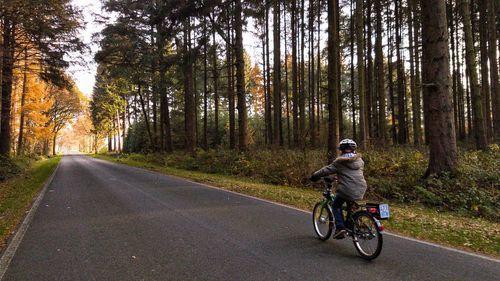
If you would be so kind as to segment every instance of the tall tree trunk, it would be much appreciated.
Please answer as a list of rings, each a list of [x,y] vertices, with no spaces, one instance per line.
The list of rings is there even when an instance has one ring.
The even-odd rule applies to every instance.
[[[204,113],[203,120],[203,148],[208,151],[208,54],[207,50],[208,40],[204,42],[204,52],[203,57],[204,69],[203,82],[204,86],[203,105],[203,115]],[[205,37],[208,37],[207,29],[206,24],[206,18],[203,22],[204,34]]]
[[[498,18],[498,9],[497,5],[500,5],[499,1],[491,0],[484,0],[488,2],[487,3],[488,17],[487,16],[489,34],[488,38],[488,42],[489,48],[488,50],[490,66],[490,72],[491,94],[492,98],[493,126],[493,131],[496,139],[500,139],[500,89],[498,71],[498,66],[499,62],[497,59],[497,51],[495,46],[498,46],[498,52],[500,52],[500,43],[497,43],[496,37],[499,36],[498,28],[496,28],[495,13]],[[496,30],[498,32],[493,32]]]
[[[290,117],[290,108],[289,91],[288,70],[288,62],[289,56],[288,58],[287,43],[287,33],[286,8],[286,4],[284,4],[283,12],[284,32],[284,39],[285,67],[285,89],[286,105],[286,109],[287,131],[287,143],[288,147],[291,147],[291,138]]]
[[[413,143],[418,146],[421,142],[420,126],[419,128],[418,118],[420,114],[418,107],[418,100],[416,87],[415,66],[415,44],[413,23],[414,21],[414,10],[413,8],[415,0],[409,0],[407,12],[408,14],[408,30],[409,36],[410,66],[410,87],[412,103],[412,113],[413,139]]]
[[[429,120],[427,129],[429,133],[430,160],[426,175],[456,170],[457,162],[457,153],[455,133],[453,118],[453,107],[450,95],[449,63],[448,42],[448,31],[446,27],[446,13],[445,0],[421,0],[422,14],[422,38],[423,50],[422,65],[424,104],[424,111]]]
[[[221,142],[219,128],[219,93],[218,84],[219,74],[217,66],[217,43],[215,39],[215,28],[214,28],[212,33],[213,49],[213,79],[214,101],[214,112],[215,116],[214,117],[214,146],[217,147],[219,146]]]
[[[466,63],[470,78],[471,87],[470,87],[473,110],[474,128],[474,135],[476,143],[476,147],[479,149],[483,149],[487,147],[487,142],[484,119],[482,95],[478,84],[477,69],[477,65],[475,56],[476,54],[474,47],[471,22],[470,5],[470,0],[462,0],[462,8],[464,24],[464,30],[466,45]]]
[[[366,120],[367,120],[367,108],[365,92],[365,67],[364,60],[365,58],[364,53],[363,16],[363,0],[356,0],[356,29],[357,51],[358,73],[358,91],[360,110],[359,122],[360,132],[360,142],[362,148],[366,148],[368,144],[368,136]]]
[[[52,155],[55,156],[57,154],[56,149],[56,148],[57,132],[55,132],[53,133],[52,146]]]
[[[458,41],[459,36],[458,31],[459,31],[458,8],[454,11],[454,17],[455,21],[454,23],[455,29],[454,27],[455,33],[455,42],[457,66],[457,78],[458,112],[458,120],[459,126],[458,130],[459,140],[465,140],[466,136],[466,120],[464,94],[465,96],[464,86],[463,81],[464,81],[461,69],[462,61],[461,57],[463,57],[459,51],[459,39]]]
[[[236,85],[237,89],[238,105],[238,123],[239,131],[238,129],[239,139],[239,151],[246,151],[248,146],[247,125],[248,124],[247,117],[247,110],[245,96],[245,64],[243,54],[242,22],[242,11],[241,0],[235,0],[235,20],[234,18],[235,25],[234,27],[235,31],[235,46],[234,46],[236,58],[236,77],[237,81]]]
[[[316,116],[317,124],[317,134],[319,135],[321,131],[321,110],[322,106],[320,105],[321,99],[321,10],[322,4],[321,0],[318,0],[318,8],[317,13],[318,17],[317,26],[317,62],[317,78],[316,80],[317,84],[316,89],[317,97],[316,101],[317,105],[317,118]]]
[[[116,122],[117,140],[117,151],[120,152],[121,152],[122,145],[121,144],[121,136],[120,119],[120,115],[118,110],[116,110]]]
[[[310,103],[310,119],[309,125],[311,133],[311,145],[314,147],[316,144],[316,139],[315,116],[315,74],[314,45],[314,1],[310,0],[309,3],[309,64],[309,81]]]
[[[355,18],[353,15],[353,4],[354,0],[351,0],[350,3],[350,80],[351,102],[352,125],[353,135],[353,139],[357,139],[356,113],[355,92],[355,86],[354,79],[355,81],[354,68],[354,53],[355,31]]]
[[[151,146],[153,146],[153,135],[152,135],[148,113],[147,113],[145,104],[143,96],[141,90],[142,90],[141,85],[138,85],[137,95],[139,96],[139,99],[145,122],[147,131]]]
[[[391,20],[392,17],[389,11],[390,4],[387,7],[387,14],[388,34],[389,32],[388,39],[388,54],[389,52],[388,61],[388,79],[389,97],[390,101],[391,119],[391,135],[393,144],[397,144],[397,134],[396,123],[395,104],[393,78],[393,44],[392,46],[393,38],[393,30]]]
[[[301,145],[305,146],[306,132],[306,118],[305,101],[306,97],[305,84],[305,60],[304,56],[305,50],[305,27],[304,20],[305,4],[305,0],[301,0],[301,4],[300,15],[301,21],[300,28],[301,32],[300,39],[301,39],[300,48],[301,61],[300,66],[300,84],[299,107],[299,127],[300,135],[304,143]]]
[[[293,140],[294,147],[298,147],[299,143],[301,139],[299,135],[298,107],[298,91],[297,86],[298,80],[297,53],[297,0],[292,0],[292,14],[291,18],[292,36],[292,101],[293,105],[292,109],[293,121]]]
[[[184,78],[184,103],[185,125],[185,147],[187,151],[191,153],[195,153],[196,139],[196,129],[195,125],[196,119],[195,106],[193,69],[193,56],[189,48],[190,42],[190,37],[189,35],[191,31],[190,24],[191,26],[190,19],[185,22],[184,37],[184,60],[183,64]]]
[[[227,71],[228,82],[227,91],[228,100],[229,122],[229,143],[230,149],[236,149],[235,124],[235,104],[234,81],[234,71],[233,48],[234,43],[231,28],[232,22],[229,16],[228,23],[228,34],[229,40],[227,43],[226,49]]]
[[[273,105],[274,109],[273,130],[273,143],[275,147],[279,146],[282,142],[281,137],[281,69],[280,32],[280,1],[274,0],[273,23],[274,30],[273,31],[274,58],[273,60],[274,64],[273,71]]]
[[[371,21],[372,7],[372,0],[367,0],[366,3],[366,40],[367,38],[366,45],[367,66],[366,71],[366,105],[366,122],[368,137],[372,137],[374,134],[374,125],[376,118],[374,118],[376,110],[372,107],[376,102],[373,102],[374,91],[373,89],[374,85],[373,76],[374,78],[373,71],[374,71],[372,53],[373,46],[372,45],[372,25]]]
[[[488,140],[492,139],[493,135],[492,121],[491,117],[490,96],[490,90],[488,72],[488,52],[487,43],[488,39],[487,20],[480,20],[479,26],[480,34],[480,54],[481,76],[481,90],[483,98],[483,111],[485,123],[485,127]],[[486,1],[479,1],[480,19],[487,19],[487,5]]]
[[[0,155],[9,156],[11,148],[11,125],[10,121],[11,117],[11,103],[12,93],[13,73],[14,59],[15,37],[15,24],[9,18],[4,18],[2,29],[3,43],[2,71],[1,92],[2,97],[1,101],[0,134]]]
[[[418,133],[419,143],[423,143],[422,134],[422,119],[421,110],[422,112],[421,99],[422,96],[421,91],[422,91],[421,84],[420,51],[420,46],[419,48],[421,42],[420,37],[421,32],[420,31],[421,27],[420,22],[421,15],[418,8],[419,4],[419,0],[412,0],[412,5],[414,26],[414,47],[415,69],[415,91],[414,100],[412,101],[415,105],[415,113],[414,117],[416,120],[416,126],[419,132]]]
[[[18,140],[17,155],[23,155],[24,153],[24,135],[25,113],[25,107],[27,91],[27,83],[28,61],[28,50],[26,47],[24,50],[24,61],[23,78],[23,82],[21,98],[20,116]]]
[[[273,142],[273,131],[272,110],[272,106],[271,83],[271,74],[270,76],[271,71],[270,58],[269,35],[269,6],[266,2],[265,11],[265,36],[266,58],[266,74],[265,72],[266,77],[265,82],[266,80],[266,89],[265,93],[266,93],[265,102],[266,110],[265,108],[266,120],[266,139],[271,145]]]
[[[339,140],[339,131],[338,108],[338,85],[337,81],[340,77],[339,76],[337,64],[340,64],[339,47],[340,41],[338,37],[338,23],[337,18],[339,15],[339,9],[338,0],[328,0],[328,113],[329,111],[328,120],[328,155],[329,161],[333,160],[337,154],[337,147]]]
[[[382,5],[381,0],[375,0],[376,24],[376,30],[375,53],[375,64],[376,84],[378,103],[378,124],[377,129],[378,131],[377,136],[383,144],[386,139],[386,120],[385,116],[386,110],[385,85],[384,80],[384,62],[382,44]]]
[[[402,14],[401,0],[395,0],[396,6],[395,10],[396,16],[396,45],[397,67],[397,81],[398,103],[398,144],[406,144],[407,142],[408,136],[406,128],[406,102],[405,98],[406,92],[404,83],[405,79],[404,67],[403,62],[401,56],[401,42],[402,38],[401,33]]]
[[[156,82],[156,76],[158,71],[158,67],[157,60],[151,60],[151,68],[152,74],[151,72],[152,96],[152,110],[153,118],[152,122],[154,141],[153,148],[155,151],[159,148],[157,144],[158,140],[158,126],[157,109],[158,92],[159,90],[158,85]],[[151,48],[154,49],[153,46],[157,46],[155,39],[154,25],[150,25],[151,39]]]

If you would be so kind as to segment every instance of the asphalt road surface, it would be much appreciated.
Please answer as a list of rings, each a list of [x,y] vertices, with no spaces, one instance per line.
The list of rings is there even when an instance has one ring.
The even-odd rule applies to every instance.
[[[310,214],[294,209],[205,186],[178,178],[81,156],[76,155],[64,157],[35,215],[2,280],[241,280],[493,280],[500,280],[500,262],[385,234],[383,251],[375,261],[367,262],[358,256],[351,240],[329,240],[323,243],[315,237]]]

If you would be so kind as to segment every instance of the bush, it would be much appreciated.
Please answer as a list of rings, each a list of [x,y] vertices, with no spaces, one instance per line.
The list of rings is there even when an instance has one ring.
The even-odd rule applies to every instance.
[[[372,150],[362,153],[365,164],[365,177],[368,183],[367,198],[371,200],[380,200],[389,199],[404,203],[420,203],[430,206],[488,218],[497,221],[500,217],[498,210],[500,206],[499,194],[500,174],[498,170],[500,158],[500,149],[494,145],[488,152],[478,151],[460,151],[457,172],[452,175],[444,175],[422,179],[428,164],[428,154],[425,148],[397,147],[386,150]],[[245,153],[229,150],[220,150],[198,151],[194,156],[181,151],[166,155],[156,154],[129,154],[129,158],[136,161],[145,162],[177,168],[239,177],[256,180],[264,183],[282,185],[315,187],[307,180],[312,172],[320,168],[326,164],[326,152],[322,150],[259,150],[255,149]]]

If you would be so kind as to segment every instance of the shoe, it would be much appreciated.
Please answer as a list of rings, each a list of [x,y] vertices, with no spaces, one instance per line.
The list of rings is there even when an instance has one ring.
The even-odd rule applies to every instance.
[[[338,231],[337,229],[332,237],[335,239],[343,239],[345,238],[346,230],[344,229],[339,229]]]

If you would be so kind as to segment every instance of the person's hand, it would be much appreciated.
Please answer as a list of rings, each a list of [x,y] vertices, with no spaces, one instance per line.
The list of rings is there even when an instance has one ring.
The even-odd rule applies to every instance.
[[[316,182],[321,179],[321,177],[315,174],[312,174],[310,178],[309,177],[310,181],[315,182]]]

